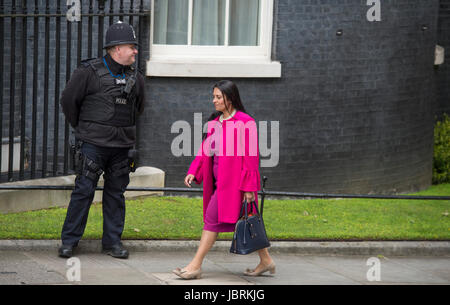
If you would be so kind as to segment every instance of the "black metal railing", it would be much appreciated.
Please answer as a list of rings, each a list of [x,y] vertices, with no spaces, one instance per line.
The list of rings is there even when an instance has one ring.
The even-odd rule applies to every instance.
[[[363,194],[337,194],[315,193],[294,192],[272,191],[266,190],[266,184],[267,178],[264,176],[262,190],[257,193],[263,197],[267,196],[280,197],[289,197],[310,199],[315,198],[329,199],[338,198],[348,198],[371,199],[384,199],[407,200],[445,200],[450,202],[450,196],[434,196],[412,195],[393,195],[373,194],[369,195]],[[194,193],[203,193],[203,188],[188,188],[166,187],[132,187],[128,186],[125,191],[150,192],[184,193],[194,194]],[[73,185],[22,185],[0,184],[0,191],[3,190],[64,190],[66,191],[75,189]],[[103,186],[97,186],[95,191],[103,191]]]
[[[0,149],[0,182],[13,181],[64,175],[69,174],[69,156],[70,126],[62,114],[59,104],[60,95],[75,68],[80,64],[81,60],[103,55],[104,34],[109,26],[119,20],[129,23],[134,27],[142,48],[138,54],[138,63],[141,70],[145,69],[143,57],[147,51],[150,21],[149,0],[122,0],[108,1],[102,0],[76,1],[79,5],[79,21],[68,20],[68,11],[71,7],[66,0],[0,0],[0,68],[0,135],[5,152]]]
[[[403,195],[375,195],[353,194],[335,194],[315,193],[293,192],[271,191],[259,191],[258,194],[267,196],[282,197],[293,197],[310,199],[315,198],[329,199],[336,198],[348,198],[371,199],[414,200],[445,200],[450,201],[450,196],[425,196]],[[128,187],[125,191],[142,192],[158,192],[181,193],[202,193],[204,189],[198,188],[187,188],[165,187]],[[74,186],[50,185],[0,185],[0,190],[64,190],[66,191],[74,189]],[[103,191],[103,186],[97,186],[95,191]]]

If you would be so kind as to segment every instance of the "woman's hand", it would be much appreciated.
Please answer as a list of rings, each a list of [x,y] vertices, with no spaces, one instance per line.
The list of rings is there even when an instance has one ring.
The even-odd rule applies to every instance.
[[[195,176],[191,174],[190,174],[186,176],[184,180],[184,184],[189,187],[191,187],[192,182],[195,178]]]
[[[244,200],[247,200],[248,203],[253,202],[255,199],[254,192],[244,192]]]

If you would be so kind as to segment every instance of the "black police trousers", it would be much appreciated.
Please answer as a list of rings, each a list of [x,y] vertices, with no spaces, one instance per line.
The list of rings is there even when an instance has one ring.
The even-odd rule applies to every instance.
[[[64,245],[69,245],[76,246],[84,233],[88,217],[89,210],[94,197],[95,191],[101,172],[104,171],[104,186],[102,202],[103,216],[103,230],[102,243],[104,247],[109,247],[120,243],[125,221],[125,202],[124,193],[129,183],[129,165],[126,169],[129,148],[116,148],[102,147],[87,143],[83,143],[81,147],[81,151],[84,158],[101,169],[95,174],[84,166],[81,174],[77,175],[75,182],[75,187],[72,193],[61,235],[61,240]]]

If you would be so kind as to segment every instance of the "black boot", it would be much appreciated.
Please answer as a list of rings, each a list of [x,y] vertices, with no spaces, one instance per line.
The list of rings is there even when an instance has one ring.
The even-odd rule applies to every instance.
[[[102,253],[107,254],[113,257],[118,258],[127,259],[129,255],[129,253],[127,249],[126,250],[120,242],[119,244],[118,244],[111,246],[103,246],[103,248]]]
[[[70,245],[66,245],[62,244],[58,251],[59,256],[64,258],[68,258],[72,257],[73,253],[73,250],[74,246]]]

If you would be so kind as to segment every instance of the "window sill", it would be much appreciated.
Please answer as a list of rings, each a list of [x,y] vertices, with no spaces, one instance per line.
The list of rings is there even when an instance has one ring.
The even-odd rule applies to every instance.
[[[160,58],[147,61],[146,75],[152,77],[200,77],[223,78],[227,77],[250,78],[281,78],[281,65],[278,61],[230,59],[226,60],[222,59],[212,59],[208,60],[204,59],[194,59],[190,58],[182,59],[173,59]]]

